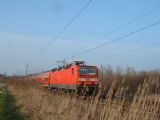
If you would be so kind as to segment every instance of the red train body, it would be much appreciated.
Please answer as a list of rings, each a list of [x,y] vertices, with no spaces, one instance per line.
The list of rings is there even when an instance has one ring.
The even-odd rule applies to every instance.
[[[88,91],[92,91],[97,90],[98,86],[98,68],[95,66],[88,66],[78,62],[74,63],[76,64],[67,65],[67,66],[60,69],[56,69],[42,73],[36,75],[35,80],[42,83],[44,86],[48,86],[50,88],[57,88],[71,90],[80,91],[85,88],[89,89],[88,90]]]

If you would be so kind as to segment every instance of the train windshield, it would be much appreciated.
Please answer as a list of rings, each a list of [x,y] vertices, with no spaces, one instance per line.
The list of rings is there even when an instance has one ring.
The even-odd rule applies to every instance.
[[[96,75],[97,73],[97,69],[95,68],[86,68],[82,67],[84,68],[79,68],[79,71],[78,71],[80,75]]]

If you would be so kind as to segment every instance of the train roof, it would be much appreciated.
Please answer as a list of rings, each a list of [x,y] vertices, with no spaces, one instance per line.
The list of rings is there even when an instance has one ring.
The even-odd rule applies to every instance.
[[[64,65],[62,66],[57,67],[59,68],[54,68],[40,73],[35,74],[37,75],[49,72],[59,71],[63,69],[67,69],[70,68],[75,65],[82,67],[97,67],[95,66],[87,65],[86,66],[85,61],[74,61],[73,63]]]

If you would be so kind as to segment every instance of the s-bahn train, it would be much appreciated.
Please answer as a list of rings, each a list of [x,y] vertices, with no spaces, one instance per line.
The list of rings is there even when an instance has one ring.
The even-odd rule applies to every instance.
[[[83,61],[74,61],[74,63],[61,67],[60,67],[57,69],[53,69],[39,74],[35,75],[34,79],[39,82],[43,84],[43,86],[45,86],[51,89],[60,89],[76,91],[78,93],[83,93],[84,91],[91,94],[98,91],[98,68],[95,66],[93,66],[85,65]]]

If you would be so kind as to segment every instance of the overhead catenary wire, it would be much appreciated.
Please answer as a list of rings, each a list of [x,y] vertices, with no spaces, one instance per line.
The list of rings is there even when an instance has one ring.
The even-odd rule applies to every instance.
[[[148,11],[147,11],[140,15],[136,17],[124,24],[119,26],[118,27],[114,29],[109,32],[106,33],[97,39],[93,40],[94,41],[89,42],[89,45],[93,44],[103,39],[107,36],[113,33],[118,31],[123,28],[131,24],[132,23],[133,23],[142,18],[154,12],[159,9],[160,9],[160,6],[159,6],[157,7],[156,7]],[[88,44],[86,45],[85,45],[73,51],[72,54],[74,51],[74,53],[79,51],[82,50],[82,47],[84,51],[84,48],[88,48]],[[68,58],[70,58],[69,56]]]
[[[159,21],[152,23],[152,24],[139,29],[128,33],[119,37],[115,39],[113,39],[104,43],[91,48],[84,51],[80,53],[74,54],[76,55],[71,56],[71,58],[73,58],[77,56],[83,55],[87,53],[95,50],[108,45],[114,42],[119,41],[133,35],[140,32],[150,28],[159,24],[160,24],[160,21]]]
[[[116,50],[120,50],[120,48],[124,47],[126,45],[132,44],[132,45],[136,43],[145,39],[146,39],[156,36],[154,35],[159,35],[160,34],[160,30],[159,32],[154,33],[146,36],[140,39],[137,39],[133,41],[129,41],[131,42],[127,44],[122,44],[117,47],[113,48],[110,49],[105,52],[105,54],[109,52],[115,51]],[[95,59],[95,54],[94,57],[93,59]],[[91,59],[90,57],[89,59]],[[98,55],[98,57],[99,57],[99,56]]]
[[[127,24],[122,25],[108,33],[107,34],[107,35],[110,34],[111,34],[123,28],[128,25],[129,25],[134,22],[140,19],[149,14],[150,14],[155,11],[159,9],[160,7],[160,6],[158,7],[157,7],[149,11],[148,11],[143,14],[139,16],[134,19],[130,20]],[[73,57],[74,57],[85,54],[93,50],[90,50],[93,49],[94,50],[94,48],[91,48],[91,49],[87,49],[87,51],[83,51],[80,53],[75,54],[75,56],[70,56]],[[127,36],[126,37],[122,36],[118,38],[121,39],[119,40],[126,38]],[[101,48],[100,47],[99,45],[98,46],[97,45],[95,49]],[[105,36],[106,38],[106,35],[105,35],[101,37],[102,40]],[[99,41],[100,39],[96,40],[91,43]],[[129,33],[133,33],[136,34],[134,32],[136,31],[133,31]],[[104,46],[108,45],[107,44],[106,41]],[[113,41],[113,40],[110,41],[116,42],[114,41],[119,41],[117,40]],[[88,3],[92,2],[90,1],[86,2]],[[64,31],[65,31],[66,30],[62,31],[61,35]],[[50,46],[49,44],[52,44],[52,42],[48,44]],[[69,25],[66,29],[70,26],[70,25]],[[44,52],[40,53],[40,56],[42,53]],[[113,43],[111,42],[112,43],[107,43],[109,44]],[[69,23],[71,24],[73,22]],[[129,34],[128,38],[130,36]],[[103,46],[104,45],[101,46],[102,48]],[[154,24],[153,26],[155,26]],[[147,27],[146,29],[148,29]],[[74,22],[74,19],[73,20]]]
[[[160,46],[160,43],[155,43],[157,44],[152,44],[142,47],[132,49],[125,51],[124,51],[110,55],[103,57],[104,60],[106,60],[104,58],[108,58],[108,59],[113,57],[122,55],[127,54],[133,52],[134,52],[148,48],[157,47],[155,46]],[[92,60],[88,61],[90,62],[94,60],[93,58]],[[101,59],[102,61],[102,58]]]
[[[28,63],[29,64],[32,62],[38,57],[47,49],[50,47],[48,46],[52,46],[50,45],[54,43],[52,42],[54,42],[66,31],[69,27],[76,19],[89,5],[91,2],[91,0],[87,1],[87,2],[75,15],[74,17],[73,15],[73,17],[63,28],[54,38],[54,39],[51,40],[44,48],[40,50],[40,52],[31,59]]]

